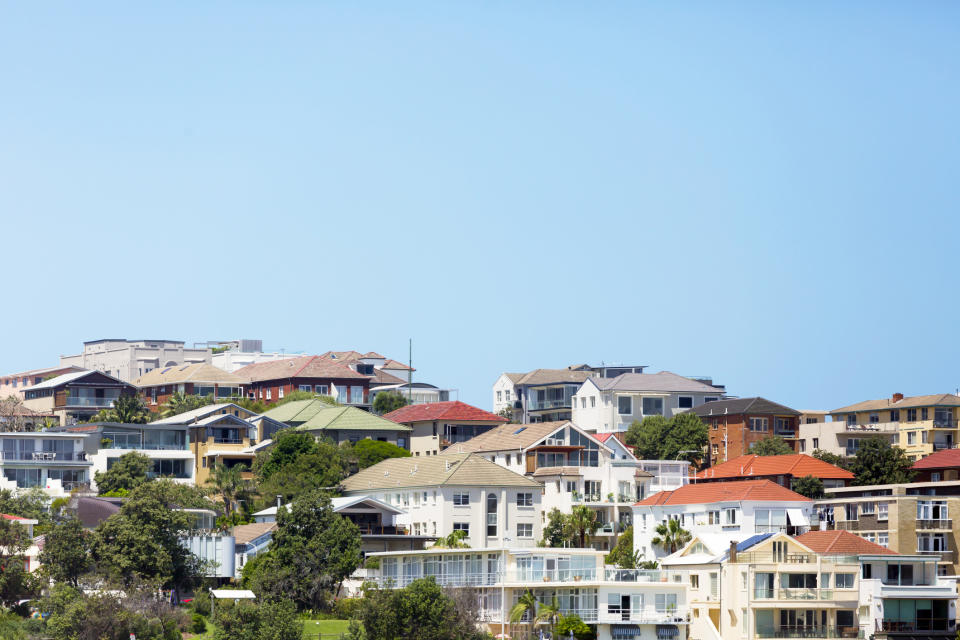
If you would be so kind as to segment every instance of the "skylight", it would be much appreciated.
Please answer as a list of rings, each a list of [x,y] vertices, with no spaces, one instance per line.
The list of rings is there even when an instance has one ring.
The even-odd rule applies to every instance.
[[[520,433],[526,429],[526,427],[520,427],[520,428],[515,431],[514,431],[513,435],[516,435]]]

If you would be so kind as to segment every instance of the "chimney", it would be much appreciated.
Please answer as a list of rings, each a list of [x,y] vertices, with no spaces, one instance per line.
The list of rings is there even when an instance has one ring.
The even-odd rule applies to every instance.
[[[731,563],[737,563],[737,543],[734,539],[730,541],[729,556],[728,561]]]
[[[903,400],[904,396],[903,394],[898,392],[899,393],[894,393],[892,396],[892,402],[895,403],[899,402],[899,401]]]

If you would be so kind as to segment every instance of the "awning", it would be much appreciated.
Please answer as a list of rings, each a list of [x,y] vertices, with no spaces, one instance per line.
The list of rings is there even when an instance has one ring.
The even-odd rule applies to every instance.
[[[677,626],[673,625],[657,625],[657,639],[671,639],[677,637],[679,634],[679,630]]]
[[[805,527],[809,526],[809,522],[807,518],[803,513],[801,509],[791,508],[787,508],[787,513],[788,523],[793,526],[798,526]]]
[[[616,639],[627,639],[639,637],[641,633],[638,625],[612,625],[612,637]]]

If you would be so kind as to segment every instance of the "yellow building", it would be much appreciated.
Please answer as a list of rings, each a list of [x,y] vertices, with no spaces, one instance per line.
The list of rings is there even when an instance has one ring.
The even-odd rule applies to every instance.
[[[854,455],[862,440],[877,435],[890,438],[893,443],[904,449],[910,458],[917,460],[938,450],[954,448],[958,445],[958,419],[960,415],[960,397],[952,394],[943,394],[906,397],[897,392],[889,399],[871,400],[840,408],[830,412],[834,420],[846,424],[846,455]]]

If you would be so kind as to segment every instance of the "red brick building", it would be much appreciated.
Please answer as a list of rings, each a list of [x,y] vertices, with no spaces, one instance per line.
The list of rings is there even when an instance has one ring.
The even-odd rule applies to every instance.
[[[746,398],[712,401],[699,406],[692,411],[708,425],[709,437],[709,462],[714,465],[750,453],[752,444],[774,435],[783,438],[791,447],[793,451],[798,452],[800,412],[760,397]]]
[[[236,371],[236,375],[244,379],[247,397],[271,404],[294,391],[303,391],[332,396],[341,404],[369,408],[369,388],[371,377],[355,371],[347,365],[314,355],[250,364]]]
[[[215,401],[227,401],[231,398],[243,397],[245,381],[242,377],[206,363],[194,363],[153,369],[133,382],[138,388],[143,399],[149,409],[156,412],[176,393],[209,397]]]

